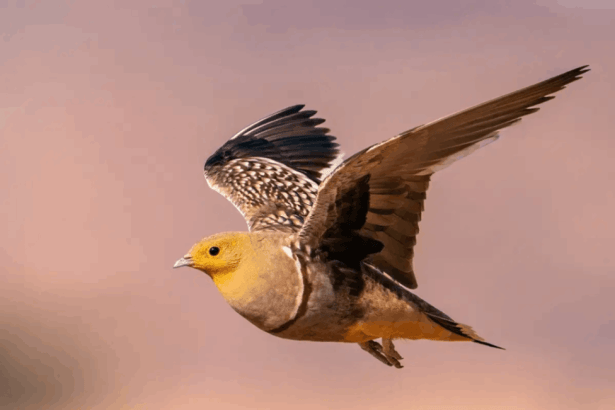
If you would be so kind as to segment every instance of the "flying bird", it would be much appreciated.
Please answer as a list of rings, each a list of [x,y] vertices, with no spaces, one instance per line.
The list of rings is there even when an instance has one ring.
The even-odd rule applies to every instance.
[[[470,341],[497,348],[483,339],[469,326],[457,322],[410,291],[418,286],[413,266],[413,251],[430,179],[434,173],[498,138],[500,130],[516,123],[524,116],[538,111],[537,105],[554,98],[551,94],[561,90],[590,69],[583,66],[547,80],[402,133],[388,140],[364,149],[342,162],[338,145],[327,128],[319,127],[324,121],[302,105],[291,106],[260,120],[240,131],[206,160],[204,174],[209,186],[227,198],[245,217],[249,231],[215,234],[196,243],[187,254],[176,262],[174,268],[188,266],[206,273],[232,308],[261,330],[285,339],[355,343],[386,365],[401,368],[401,358],[392,341],[396,339],[426,339],[446,341]]]

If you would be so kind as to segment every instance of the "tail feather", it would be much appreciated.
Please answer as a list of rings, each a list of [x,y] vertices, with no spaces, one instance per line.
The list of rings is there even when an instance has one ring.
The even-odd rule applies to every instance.
[[[430,320],[441,326],[452,333],[463,337],[471,340],[476,343],[495,348],[505,350],[504,348],[500,347],[484,341],[470,326],[462,324],[456,322],[451,319],[441,317],[430,313],[426,313]]]
[[[498,349],[505,350],[507,350],[506,349],[490,343],[482,341],[477,340],[473,340],[473,342],[487,346]]]

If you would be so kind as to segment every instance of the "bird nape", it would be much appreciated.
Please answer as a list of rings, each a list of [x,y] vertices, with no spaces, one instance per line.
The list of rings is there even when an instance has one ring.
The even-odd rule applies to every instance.
[[[303,110],[303,105],[292,106],[270,115],[243,129],[209,157],[204,166],[204,174],[209,186],[227,198],[245,217],[250,232],[217,233],[198,242],[174,267],[190,266],[209,275],[224,298],[237,312],[263,331],[286,339],[355,343],[386,365],[401,368],[401,357],[393,345],[393,339],[426,339],[446,341],[470,341],[497,348],[480,337],[468,326],[457,322],[411,292],[417,285],[412,261],[422,212],[431,175],[479,148],[497,139],[500,131],[539,110],[536,106],[554,98],[554,94],[590,70],[583,66],[541,82],[430,123],[413,128],[381,143],[368,147],[342,162],[338,145],[327,128],[318,127],[325,120],[313,117],[317,111]]]

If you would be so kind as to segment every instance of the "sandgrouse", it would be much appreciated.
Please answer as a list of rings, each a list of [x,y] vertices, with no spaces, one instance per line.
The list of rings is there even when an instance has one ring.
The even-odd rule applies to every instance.
[[[246,219],[250,231],[217,234],[199,241],[174,267],[189,266],[208,274],[231,307],[263,331],[286,339],[357,343],[384,364],[400,368],[401,357],[394,348],[393,339],[427,339],[449,341],[471,341],[493,347],[466,325],[461,324],[409,291],[418,287],[411,260],[429,182],[434,173],[498,138],[498,132],[537,110],[536,106],[553,98],[554,94],[589,70],[586,65],[534,85],[402,133],[395,137],[365,149],[342,162],[338,146],[326,128],[318,127],[325,120],[313,117],[316,111],[303,110],[303,104],[289,107],[248,126],[228,141],[205,162],[204,173],[208,184],[235,205]]]

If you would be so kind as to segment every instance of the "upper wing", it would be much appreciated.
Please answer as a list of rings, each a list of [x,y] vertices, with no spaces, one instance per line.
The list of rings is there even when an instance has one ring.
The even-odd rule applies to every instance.
[[[208,184],[235,205],[244,216],[250,230],[259,230],[268,229],[294,231],[299,230],[313,205],[321,178],[340,155],[334,136],[328,135],[329,129],[316,127],[326,120],[318,118],[311,118],[317,111],[301,111],[304,105],[296,105],[277,112],[245,128],[228,141],[207,160],[204,167],[204,174]]]
[[[498,130],[518,122],[522,117],[538,110],[532,107],[554,98],[548,95],[563,89],[565,85],[579,79],[588,69],[584,66],[523,89],[405,132],[385,142],[375,145],[356,154],[347,160],[328,176],[320,186],[316,201],[299,235],[302,242],[314,248],[331,249],[331,244],[340,244],[340,232],[347,236],[352,231],[355,257],[374,265],[400,283],[410,288],[416,288],[417,284],[412,265],[413,250],[430,177],[435,172],[498,138]],[[354,216],[347,210],[354,206],[365,211]],[[358,263],[348,255],[341,254],[345,263]],[[357,200],[358,195],[362,199],[355,205],[349,204],[347,200]],[[382,244],[381,249],[374,245],[373,239]]]

